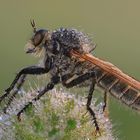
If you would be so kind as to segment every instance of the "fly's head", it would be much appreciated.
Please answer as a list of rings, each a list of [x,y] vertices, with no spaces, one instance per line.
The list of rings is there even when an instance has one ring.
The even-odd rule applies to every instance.
[[[37,30],[35,24],[34,19],[32,22],[31,20],[31,25],[33,28],[34,35],[32,37],[28,42],[26,45],[27,51],[26,49],[26,53],[34,54],[35,56],[39,56],[43,53],[45,49],[45,45],[49,43],[51,39],[51,34],[48,30],[42,29]]]

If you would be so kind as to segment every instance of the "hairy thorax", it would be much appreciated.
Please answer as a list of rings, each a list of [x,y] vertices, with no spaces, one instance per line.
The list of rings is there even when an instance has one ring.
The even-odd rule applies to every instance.
[[[84,33],[72,28],[61,28],[57,30],[55,30],[52,34],[52,39],[58,41],[62,47],[77,49],[78,49],[79,52],[84,53],[89,53],[91,49],[94,45],[91,41],[89,37],[86,35]]]

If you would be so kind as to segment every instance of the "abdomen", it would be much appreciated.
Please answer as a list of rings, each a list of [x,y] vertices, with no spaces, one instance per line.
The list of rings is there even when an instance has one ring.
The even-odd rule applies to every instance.
[[[128,84],[115,77],[115,76],[108,73],[102,70],[101,68],[95,67],[94,70],[96,74],[96,78],[97,86],[108,92],[116,98],[127,105],[132,108],[140,111],[140,92],[139,90],[134,88]]]

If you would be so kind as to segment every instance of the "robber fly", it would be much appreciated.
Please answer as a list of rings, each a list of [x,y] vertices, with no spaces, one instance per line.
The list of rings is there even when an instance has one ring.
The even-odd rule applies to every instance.
[[[97,133],[100,133],[100,129],[96,117],[96,115],[90,105],[91,105],[92,97],[94,90],[95,85],[102,88],[105,92],[104,97],[104,103],[103,110],[104,112],[106,107],[107,101],[107,94],[108,92],[129,106],[140,111],[140,92],[139,94],[140,86],[140,82],[137,81],[124,73],[116,67],[110,63],[106,62],[91,55],[90,52],[95,49],[95,45],[91,41],[88,36],[83,33],[76,30],[77,29],[61,28],[51,32],[50,30],[41,29],[37,30],[35,24],[34,19],[31,23],[33,28],[34,34],[27,44],[27,49],[26,53],[30,54],[34,54],[36,55],[42,52],[43,60],[43,66],[41,67],[37,65],[28,67],[21,69],[11,84],[8,89],[6,89],[4,94],[0,97],[0,102],[7,96],[11,95],[8,102],[6,106],[3,110],[5,112],[15,96],[22,86],[25,81],[26,75],[37,75],[46,74],[46,73],[50,74],[50,80],[46,86],[39,91],[37,95],[20,110],[17,114],[18,119],[20,119],[20,115],[35,101],[39,100],[41,96],[42,96],[49,91],[53,89],[55,85],[61,83],[64,87],[69,88],[82,85],[85,86],[89,86],[89,90],[87,98],[87,102],[86,106],[88,111],[92,117]]]

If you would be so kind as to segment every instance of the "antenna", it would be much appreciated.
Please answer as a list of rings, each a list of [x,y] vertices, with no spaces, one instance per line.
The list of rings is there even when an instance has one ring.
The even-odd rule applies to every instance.
[[[34,19],[32,20],[30,20],[31,25],[33,29],[33,32],[36,33],[36,27]]]

